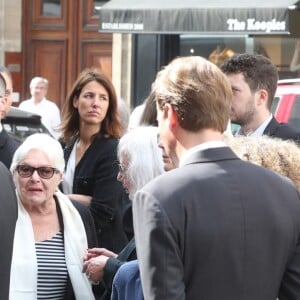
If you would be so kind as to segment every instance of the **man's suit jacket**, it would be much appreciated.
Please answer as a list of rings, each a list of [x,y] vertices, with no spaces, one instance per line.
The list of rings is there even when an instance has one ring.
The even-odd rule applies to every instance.
[[[189,156],[182,167],[166,173],[155,179],[138,192],[133,201],[134,226],[137,250],[145,299],[173,300],[182,299],[196,300],[200,299],[211,300],[275,300],[276,298],[293,300],[300,299],[300,195],[290,180],[261,167],[241,160],[226,146],[199,151]]]
[[[9,169],[14,153],[21,143],[18,141],[9,136],[5,129],[1,129],[3,130],[0,133],[0,161]]]
[[[0,300],[7,300],[9,297],[9,290],[10,274],[11,262],[13,246],[13,241],[17,216],[17,203],[15,189],[9,172],[5,166],[0,162],[0,227],[0,239],[1,243],[0,250]]]
[[[268,125],[264,131],[265,136],[266,135],[284,139],[284,140],[291,139],[299,143],[300,143],[300,130],[286,123],[280,123],[273,117]]]

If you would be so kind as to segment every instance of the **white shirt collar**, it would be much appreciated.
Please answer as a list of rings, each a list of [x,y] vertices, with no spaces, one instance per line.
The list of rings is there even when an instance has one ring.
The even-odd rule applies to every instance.
[[[195,146],[187,150],[180,161],[179,166],[180,167],[184,164],[188,157],[190,157],[193,153],[211,148],[215,148],[226,147],[226,144],[222,141],[208,141],[210,142],[205,142]]]
[[[2,132],[3,128],[3,126],[1,122],[0,123],[0,134]]]
[[[266,128],[270,122],[273,117],[273,116],[271,113],[270,115],[256,130],[252,132],[247,134],[247,136],[251,136],[256,137],[262,136]],[[244,131],[240,128],[236,134],[237,135],[244,135],[243,132]]]

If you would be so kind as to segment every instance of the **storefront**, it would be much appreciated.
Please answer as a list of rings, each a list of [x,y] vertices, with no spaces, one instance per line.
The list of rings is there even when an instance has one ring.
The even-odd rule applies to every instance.
[[[179,55],[202,55],[218,65],[235,53],[247,52],[251,53],[256,52],[269,56],[277,66],[281,78],[288,78],[296,76],[289,68],[294,53],[296,40],[300,37],[300,1],[290,0],[256,1],[234,0],[235,1],[208,0],[157,0],[145,1],[133,0],[129,1],[119,0],[111,0],[100,9],[100,32],[132,34],[132,43],[131,47],[132,59],[131,85],[133,106],[140,103],[148,94],[156,73],[161,66],[168,63],[171,59]]]

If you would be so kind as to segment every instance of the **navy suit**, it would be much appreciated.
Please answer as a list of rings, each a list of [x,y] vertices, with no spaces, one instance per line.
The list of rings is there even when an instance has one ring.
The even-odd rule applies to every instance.
[[[300,141],[300,130],[297,128],[290,125],[286,123],[280,123],[273,117],[268,125],[264,131],[264,135],[272,136],[286,140],[290,139],[295,141],[299,143]]]
[[[0,133],[0,160],[9,170],[12,159],[14,153],[21,143],[21,142],[18,141],[9,136],[5,129],[1,129],[3,130]]]
[[[138,192],[133,201],[133,210],[135,237],[145,300],[175,300],[179,299],[196,300],[200,299],[211,300],[275,300],[278,296],[280,300],[300,300],[300,195],[291,181],[269,170],[239,159],[228,147],[208,149],[191,154],[181,167],[157,177]]]
[[[0,250],[0,300],[7,300],[9,297],[10,271],[13,247],[13,243],[15,228],[17,217],[17,202],[15,190],[10,174],[6,167],[0,162],[0,208],[1,206],[0,215],[0,239],[1,243]]]

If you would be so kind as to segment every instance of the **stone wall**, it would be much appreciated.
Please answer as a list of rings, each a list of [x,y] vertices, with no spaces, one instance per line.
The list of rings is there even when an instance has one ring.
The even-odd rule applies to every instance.
[[[21,52],[21,33],[22,35],[21,26],[22,4],[22,0],[0,0],[0,64],[4,64],[4,52]]]

